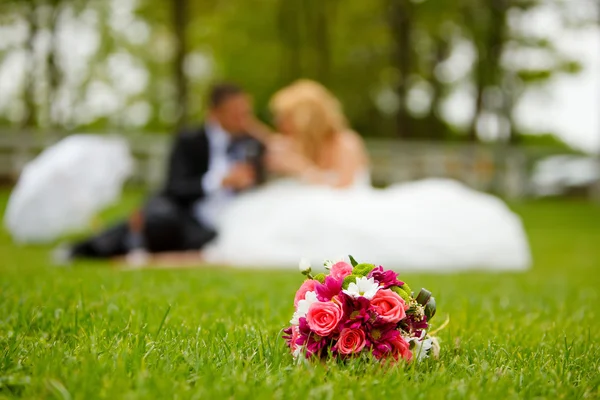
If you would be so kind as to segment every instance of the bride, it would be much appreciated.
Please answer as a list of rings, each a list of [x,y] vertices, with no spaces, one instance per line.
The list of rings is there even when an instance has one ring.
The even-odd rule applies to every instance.
[[[216,241],[203,251],[204,260],[212,263],[259,267],[290,267],[296,265],[300,257],[308,258],[315,264],[349,254],[363,262],[375,262],[395,269],[426,271],[454,271],[468,269],[507,270],[524,270],[530,266],[530,252],[521,221],[502,201],[492,196],[474,191],[455,181],[434,179],[396,185],[380,190],[370,186],[368,155],[361,137],[349,128],[337,99],[321,85],[313,81],[301,80],[275,94],[270,104],[280,135],[269,137],[266,162],[269,170],[284,177],[253,192],[241,196],[230,205],[220,217],[217,224],[219,235]]]

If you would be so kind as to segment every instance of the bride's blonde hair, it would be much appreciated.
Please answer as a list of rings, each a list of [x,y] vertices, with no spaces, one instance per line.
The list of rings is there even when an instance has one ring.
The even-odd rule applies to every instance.
[[[292,126],[302,151],[312,161],[317,162],[324,143],[333,138],[335,134],[346,130],[348,125],[340,104],[333,94],[322,85],[314,81],[303,79],[288,86],[275,93],[270,102],[271,111],[277,117],[287,118]]]

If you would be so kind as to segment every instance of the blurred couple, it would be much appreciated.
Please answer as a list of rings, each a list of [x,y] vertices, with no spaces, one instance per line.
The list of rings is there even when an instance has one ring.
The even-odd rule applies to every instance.
[[[152,259],[166,262],[191,261],[259,267],[290,267],[302,256],[317,261],[351,253],[362,260],[376,260],[391,267],[425,270],[494,269],[526,269],[530,262],[529,248],[520,220],[498,199],[472,190],[457,182],[445,180],[429,180],[393,186],[381,191],[370,186],[368,153],[360,135],[350,129],[339,101],[321,84],[308,80],[300,80],[274,94],[270,102],[270,109],[274,117],[275,132],[254,117],[249,95],[235,85],[223,84],[213,87],[209,95],[210,108],[205,122],[200,128],[179,132],[171,153],[164,189],[127,220],[100,234],[70,247],[66,254],[68,258],[111,258],[135,254],[152,254]]]

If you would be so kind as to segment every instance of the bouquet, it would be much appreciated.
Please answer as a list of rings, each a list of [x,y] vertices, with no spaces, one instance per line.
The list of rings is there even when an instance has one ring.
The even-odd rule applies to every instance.
[[[305,260],[300,261],[300,270],[307,278],[296,293],[294,301],[295,311],[289,327],[284,330],[284,338],[294,357],[317,358],[335,357],[341,359],[370,354],[380,360],[402,361],[421,360],[431,355],[437,357],[439,346],[437,340],[428,334],[429,322],[436,312],[436,303],[430,292],[423,288],[415,298],[409,286],[398,278],[398,273],[373,264],[357,263],[350,255],[350,262],[324,263],[328,274],[322,273],[312,276],[310,264]]]

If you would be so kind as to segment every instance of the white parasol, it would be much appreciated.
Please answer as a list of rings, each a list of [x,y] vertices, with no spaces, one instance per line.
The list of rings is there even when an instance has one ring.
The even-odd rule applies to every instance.
[[[64,234],[87,227],[96,213],[103,208],[119,199],[124,181],[130,176],[133,168],[133,162],[127,143],[121,138],[93,135],[71,135],[43,151],[38,157],[26,165],[11,195],[5,214],[5,225],[16,241],[23,243],[39,243],[52,241]]]

